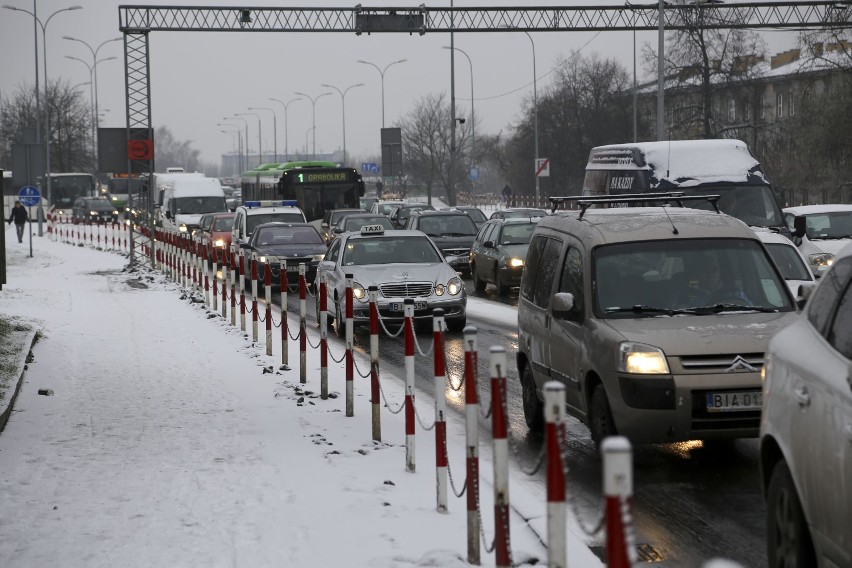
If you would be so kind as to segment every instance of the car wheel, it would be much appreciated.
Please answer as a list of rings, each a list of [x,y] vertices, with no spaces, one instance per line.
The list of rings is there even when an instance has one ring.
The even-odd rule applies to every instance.
[[[793,568],[816,565],[814,550],[800,501],[787,464],[782,459],[773,468],[767,492],[767,554],[770,568],[778,567]]]
[[[470,263],[470,268],[473,281],[474,289],[477,292],[483,292],[486,287],[486,282],[479,277],[478,272],[474,263]]]
[[[606,392],[602,384],[598,384],[592,395],[591,412],[589,419],[589,427],[592,439],[598,447],[606,437],[612,436],[617,434]]]
[[[345,299],[341,299],[341,300],[335,303],[335,320],[334,324],[335,332],[339,337],[344,338],[345,336],[345,320],[344,305]]]
[[[543,431],[544,422],[543,409],[543,404],[539,399],[537,394],[533,375],[530,365],[525,365],[521,378],[523,405],[523,409],[526,423],[530,430],[537,433]]]
[[[502,282],[499,272],[495,268],[495,274],[494,278],[497,294],[502,296],[507,294],[510,288]]]
[[[464,318],[446,320],[447,329],[452,332],[462,332],[466,325],[466,317],[462,317]]]

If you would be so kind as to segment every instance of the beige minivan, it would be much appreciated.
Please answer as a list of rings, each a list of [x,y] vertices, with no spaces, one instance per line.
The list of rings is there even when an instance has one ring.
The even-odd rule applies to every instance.
[[[761,241],[743,222],[722,213],[669,205],[633,207],[634,197],[592,198],[595,203],[606,201],[610,208],[587,209],[588,203],[578,202],[582,210],[561,211],[540,220],[533,235],[520,288],[518,309],[519,343],[517,366],[522,384],[525,419],[532,430],[542,428],[542,386],[551,379],[565,383],[568,412],[587,424],[596,443],[611,435],[622,434],[635,443],[664,443],[698,439],[726,439],[758,436],[762,401],[760,372],[769,338],[796,318],[796,303]]]

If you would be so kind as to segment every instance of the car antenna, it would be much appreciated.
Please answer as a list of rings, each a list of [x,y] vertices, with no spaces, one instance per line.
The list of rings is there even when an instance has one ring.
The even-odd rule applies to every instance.
[[[672,227],[672,232],[675,236],[679,234],[679,232],[673,221],[668,213],[667,208],[665,205],[661,206],[667,217]]]

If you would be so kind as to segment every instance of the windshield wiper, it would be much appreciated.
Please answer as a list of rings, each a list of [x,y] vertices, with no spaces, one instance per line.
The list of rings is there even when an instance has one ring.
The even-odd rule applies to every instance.
[[[623,307],[614,307],[606,309],[606,314],[625,313],[632,313],[649,316],[662,314],[670,316],[678,314],[693,313],[691,310],[671,309],[646,305],[633,305],[635,306]]]
[[[696,312],[702,314],[717,313],[733,311],[755,311],[765,313],[775,313],[779,311],[777,308],[763,306],[759,306],[736,304],[716,304],[712,306],[706,306],[695,308]]]

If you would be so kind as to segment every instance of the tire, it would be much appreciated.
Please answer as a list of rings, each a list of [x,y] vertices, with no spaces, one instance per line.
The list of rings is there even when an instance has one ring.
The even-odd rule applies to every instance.
[[[530,365],[525,365],[521,378],[524,417],[528,427],[533,433],[542,433],[544,424],[543,404],[539,399],[537,394],[533,375],[531,370]]]
[[[487,283],[481,279],[478,274],[475,264],[471,263],[470,268],[475,292],[481,292],[485,291]]]
[[[770,568],[800,568],[808,566],[817,566],[813,546],[800,500],[787,464],[781,459],[773,468],[767,492],[767,555]]]
[[[457,333],[463,331],[466,325],[466,315],[464,318],[456,319],[446,320],[447,329],[451,332]]]
[[[598,448],[606,437],[612,436],[617,434],[610,407],[605,390],[602,384],[598,384],[595,389],[592,396],[591,407],[591,412],[589,418],[589,427],[592,439]]]

